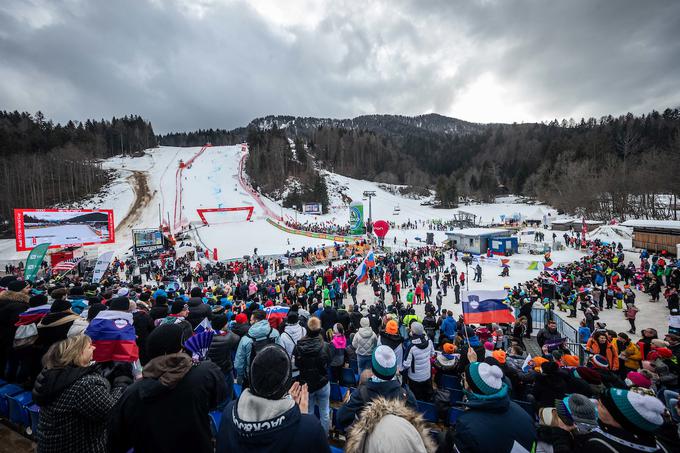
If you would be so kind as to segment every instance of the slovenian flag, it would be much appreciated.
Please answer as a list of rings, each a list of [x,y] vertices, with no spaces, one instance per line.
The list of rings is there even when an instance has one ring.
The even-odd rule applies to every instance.
[[[285,306],[276,305],[276,306],[265,307],[264,312],[265,310],[267,320],[272,328],[277,328],[282,323],[283,323],[289,312],[289,307]]]
[[[474,292],[468,292],[464,294],[462,305],[464,319],[464,323],[469,324],[510,323],[514,322],[515,318],[510,308],[504,301],[507,296],[507,291],[478,291]]]
[[[27,325],[40,322],[44,316],[50,312],[50,304],[45,304],[39,306],[30,308],[26,311],[20,314],[18,320],[15,324],[15,326]]]
[[[133,362],[137,360],[139,356],[139,352],[136,342],[136,335],[133,323],[132,313],[110,310],[106,310],[98,313],[95,318],[91,321],[85,332],[92,340],[95,350],[93,356],[94,361],[99,362],[117,361],[128,362]]]

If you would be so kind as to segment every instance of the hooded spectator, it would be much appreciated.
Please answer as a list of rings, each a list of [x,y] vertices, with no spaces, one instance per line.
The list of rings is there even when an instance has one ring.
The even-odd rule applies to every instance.
[[[123,453],[134,449],[135,453],[187,451],[211,453],[213,449],[208,412],[226,399],[226,387],[223,374],[217,365],[208,360],[194,365],[189,355],[184,352],[182,345],[186,339],[182,327],[176,324],[160,325],[148,336],[147,349],[150,360],[144,368],[143,377],[128,388],[117,405],[110,422],[108,433],[108,448],[111,453]]]
[[[402,366],[408,375],[409,386],[418,400],[428,401],[431,397],[432,392],[431,371],[431,366],[430,359],[434,354],[434,348],[432,343],[429,338],[425,335],[423,325],[418,322],[413,322],[410,327],[411,335],[411,347],[405,355],[405,359]]]
[[[255,453],[276,451],[281,453],[314,452],[326,452],[330,451],[324,430],[316,417],[309,414],[307,387],[294,382],[291,387],[292,379],[290,357],[280,345],[266,345],[256,356],[250,365],[249,373],[251,384],[249,388],[244,390],[239,399],[228,404],[223,413],[217,437],[217,453],[239,451]]]
[[[285,349],[292,361],[293,365],[293,377],[296,378],[299,373],[293,357],[293,351],[297,343],[306,333],[304,328],[299,323],[298,313],[294,311],[288,313],[284,329],[277,341]]]
[[[361,327],[352,339],[352,345],[356,353],[357,357],[359,372],[369,368],[371,362],[373,350],[375,349],[377,342],[377,337],[372,329],[368,318],[362,318],[360,322]]]

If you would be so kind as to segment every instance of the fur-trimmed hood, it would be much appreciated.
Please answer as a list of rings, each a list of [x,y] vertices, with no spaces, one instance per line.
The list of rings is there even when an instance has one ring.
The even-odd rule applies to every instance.
[[[0,302],[5,301],[28,303],[30,297],[27,293],[5,290],[0,293]]]
[[[431,453],[437,450],[429,434],[429,429],[422,415],[407,407],[401,400],[390,400],[380,397],[375,399],[364,408],[358,418],[349,429],[345,446],[345,453],[371,453],[377,444],[381,445],[381,451],[391,451],[395,453],[408,452],[418,453],[419,452]],[[407,429],[409,424],[415,429]]]

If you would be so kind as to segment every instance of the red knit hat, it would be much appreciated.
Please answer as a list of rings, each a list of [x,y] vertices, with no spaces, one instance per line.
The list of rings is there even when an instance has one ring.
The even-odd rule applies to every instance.
[[[659,358],[666,359],[671,358],[673,355],[672,351],[668,348],[662,347],[664,348],[658,348],[654,349]]]

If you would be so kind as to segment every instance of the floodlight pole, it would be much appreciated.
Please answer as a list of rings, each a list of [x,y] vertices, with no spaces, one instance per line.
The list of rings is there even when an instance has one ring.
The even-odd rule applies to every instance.
[[[371,204],[372,197],[376,197],[376,192],[374,191],[364,191],[363,194],[364,197],[368,198],[369,204],[369,215],[368,219],[371,224],[372,222],[372,202]]]

